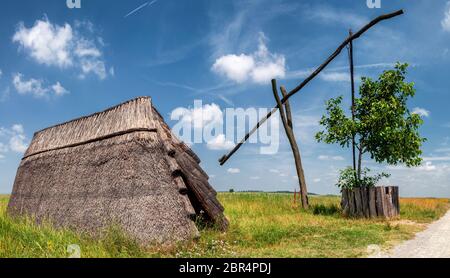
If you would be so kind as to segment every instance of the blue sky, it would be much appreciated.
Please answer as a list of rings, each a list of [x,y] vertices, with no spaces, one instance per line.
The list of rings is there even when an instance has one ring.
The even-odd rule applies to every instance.
[[[450,80],[448,70],[450,63],[450,2],[443,0],[383,0],[381,9],[368,9],[365,0],[321,1],[256,0],[240,1],[198,0],[194,1],[160,0],[152,3],[142,0],[134,1],[81,0],[82,9],[68,9],[65,0],[29,1],[3,1],[0,13],[0,192],[9,194],[21,158],[35,131],[60,122],[95,112],[137,96],[148,95],[170,125],[177,124],[169,119],[173,110],[184,106],[184,113],[193,113],[194,100],[202,100],[206,111],[216,116],[229,107],[254,108],[275,106],[269,81],[273,76],[289,89],[301,82],[309,71],[319,65],[347,35],[349,27],[356,30],[376,16],[402,8],[406,11],[405,15],[379,25],[355,42],[356,76],[376,76],[397,61],[411,63],[408,79],[416,83],[417,95],[409,104],[411,109],[422,115],[426,121],[420,133],[429,140],[424,144],[424,165],[414,169],[375,164],[366,157],[365,164],[377,171],[389,171],[393,176],[382,183],[401,186],[402,196],[450,196],[450,118],[448,114]],[[348,80],[348,58],[345,51],[324,72],[292,100],[296,132],[302,152],[309,191],[320,193],[337,193],[336,183],[338,171],[351,163],[348,150],[316,143],[313,135],[319,130],[318,121],[324,111],[324,102],[329,98],[344,94],[348,102],[350,88]],[[226,142],[213,147],[198,143],[192,147],[203,160],[203,166],[210,175],[212,184],[219,190],[293,190],[297,188],[293,159],[285,135],[281,133],[281,145],[278,154],[260,155],[258,145],[246,145],[222,168],[216,162],[226,151]]]

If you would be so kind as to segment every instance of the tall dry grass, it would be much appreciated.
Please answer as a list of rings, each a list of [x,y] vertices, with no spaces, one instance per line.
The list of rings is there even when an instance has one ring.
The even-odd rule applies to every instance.
[[[120,257],[124,258],[131,257],[362,257],[367,255],[367,246],[374,244],[387,247],[394,242],[411,238],[423,225],[404,224],[379,220],[368,220],[346,219],[341,216],[338,197],[329,196],[311,197],[311,210],[303,211],[293,201],[293,194],[243,193],[220,193],[219,198],[226,209],[226,214],[231,223],[229,231],[225,233],[210,228],[201,230],[202,236],[198,242],[163,247],[159,246],[143,248],[131,240],[118,229],[112,227],[100,238],[94,238],[67,230],[56,230],[48,224],[37,226],[29,219],[11,219],[5,214],[8,196],[0,196],[0,257],[66,257],[70,255],[67,251],[69,245],[76,244],[81,247],[81,257],[102,257],[111,258]],[[401,199],[402,219],[423,223],[431,222],[444,214],[450,206],[447,199]]]

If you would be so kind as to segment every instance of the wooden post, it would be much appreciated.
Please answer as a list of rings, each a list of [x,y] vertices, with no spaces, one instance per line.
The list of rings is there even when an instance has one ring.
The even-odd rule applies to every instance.
[[[342,196],[341,205],[343,212],[344,216],[349,216],[350,214],[349,202],[348,193],[348,189],[343,189],[342,192]]]
[[[370,217],[373,218],[377,217],[376,200],[376,188],[370,188],[368,189],[369,191],[368,197],[369,207]]]
[[[285,102],[285,107],[281,102],[281,100],[278,94],[277,83],[275,79],[272,79],[272,85],[273,93],[278,106],[285,131],[291,146],[295,161],[297,174],[299,182],[300,188],[300,192],[302,204],[303,209],[309,209],[309,203],[306,182],[302,165],[301,157],[299,148],[297,143],[295,137],[292,126],[292,116],[289,102]],[[286,90],[282,87],[281,91],[283,95],[286,94],[287,96]]]

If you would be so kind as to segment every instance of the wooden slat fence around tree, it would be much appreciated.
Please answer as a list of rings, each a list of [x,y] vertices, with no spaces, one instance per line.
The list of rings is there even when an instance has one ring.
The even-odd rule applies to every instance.
[[[399,194],[399,187],[389,186],[386,187],[382,186],[378,187],[366,188],[368,187],[349,189],[343,189],[342,194],[342,207],[344,215],[349,217],[364,218],[375,218],[377,217],[390,219],[398,217],[400,213]]]

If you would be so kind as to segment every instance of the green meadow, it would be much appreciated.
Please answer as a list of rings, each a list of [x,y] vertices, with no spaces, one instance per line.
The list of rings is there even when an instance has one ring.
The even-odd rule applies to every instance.
[[[12,219],[6,215],[8,196],[0,194],[0,257],[27,258],[65,258],[73,254],[69,246],[79,245],[81,257],[92,258],[167,257],[302,257],[314,258],[333,257],[364,257],[368,255],[367,250],[369,245],[378,245],[382,248],[388,248],[399,242],[412,238],[415,233],[426,228],[426,224],[438,219],[445,214],[449,207],[449,199],[401,199],[401,218],[389,221],[349,219],[342,217],[339,206],[340,198],[331,196],[311,196],[311,208],[306,211],[302,210],[294,203],[292,194],[252,193],[220,193],[219,198],[226,210],[226,215],[230,222],[230,227],[227,233],[222,233],[212,228],[201,228],[201,238],[196,242],[163,246],[141,246],[129,238],[117,228],[111,227],[102,237],[97,238],[67,230],[55,229],[49,224],[36,225],[29,219]]]

